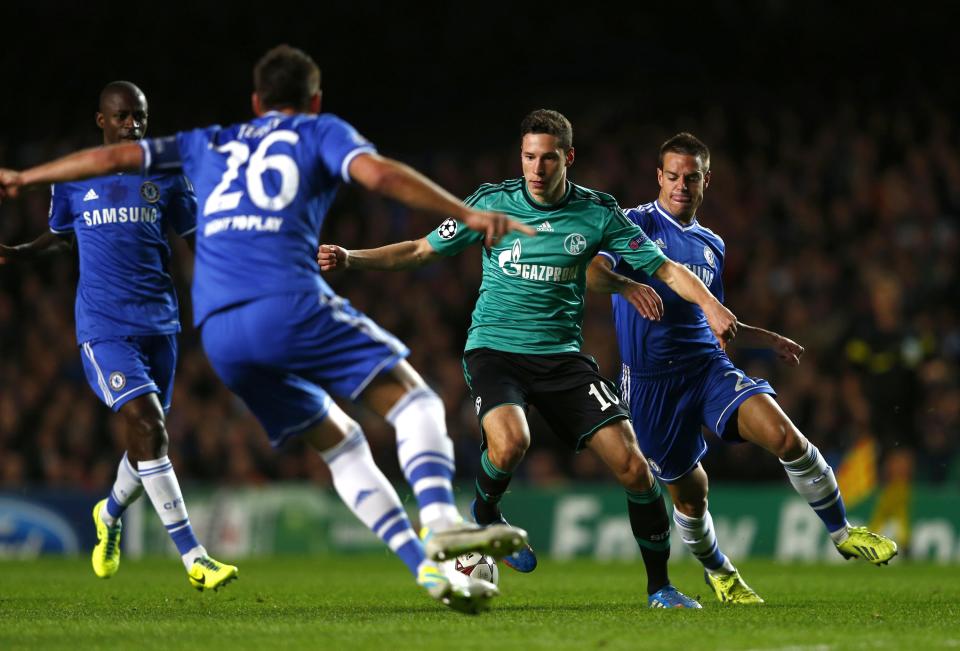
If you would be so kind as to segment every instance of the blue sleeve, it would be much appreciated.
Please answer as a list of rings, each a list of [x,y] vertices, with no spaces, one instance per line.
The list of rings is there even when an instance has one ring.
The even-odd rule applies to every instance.
[[[171,192],[167,207],[170,225],[181,238],[193,233],[196,229],[197,199],[192,185],[187,177],[178,175],[171,187]]]
[[[317,146],[319,156],[327,169],[332,176],[339,177],[348,183],[352,180],[349,174],[349,164],[357,155],[365,153],[376,153],[375,146],[344,120],[330,114],[325,114],[323,120],[317,120],[319,140]]]
[[[73,233],[74,229],[73,217],[70,207],[69,197],[65,187],[61,184],[55,184],[51,186],[51,200],[48,218],[49,226],[52,233],[59,234]]]
[[[141,174],[145,176],[170,171],[180,170],[183,166],[178,135],[173,136],[145,139],[139,142],[144,154]]]

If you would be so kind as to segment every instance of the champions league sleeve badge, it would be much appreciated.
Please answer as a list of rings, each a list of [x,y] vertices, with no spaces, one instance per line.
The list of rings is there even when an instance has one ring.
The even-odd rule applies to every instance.
[[[438,229],[438,234],[441,239],[448,240],[454,237],[457,231],[458,227],[457,221],[452,218],[446,218],[441,224]]]
[[[153,204],[158,202],[160,198],[160,191],[157,185],[150,181],[144,181],[140,187],[140,194],[143,199],[149,203]]]

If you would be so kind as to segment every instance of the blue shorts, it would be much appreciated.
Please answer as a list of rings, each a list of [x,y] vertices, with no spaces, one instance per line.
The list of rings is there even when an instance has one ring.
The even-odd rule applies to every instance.
[[[99,338],[84,342],[80,345],[84,370],[90,386],[101,400],[115,412],[132,399],[148,393],[157,393],[164,413],[170,409],[177,358],[177,338],[175,334],[164,335],[136,336],[112,338]]]
[[[331,404],[330,394],[355,399],[378,374],[392,368],[410,352],[401,342],[351,306],[348,301],[335,295],[312,292],[280,294],[253,300],[212,314],[204,322],[201,333],[204,348],[213,368],[227,386],[245,402],[266,430],[272,445],[278,446],[291,436],[302,433],[325,417]]]
[[[621,379],[621,393],[628,403],[639,445],[656,475],[666,483],[676,481],[691,471],[705,454],[707,447],[702,428],[706,427],[728,442],[741,442],[735,422],[728,428],[728,421],[743,401],[756,394],[776,395],[769,383],[761,378],[751,378],[735,367],[726,354],[705,361],[700,359],[683,367],[660,373],[631,373],[629,367],[624,364]]]

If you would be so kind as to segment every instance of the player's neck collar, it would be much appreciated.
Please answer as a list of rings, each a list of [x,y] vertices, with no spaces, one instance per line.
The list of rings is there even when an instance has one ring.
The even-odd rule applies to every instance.
[[[548,204],[541,203],[535,200],[530,194],[527,188],[527,184],[524,177],[521,184],[524,197],[529,205],[538,210],[545,211],[553,211],[564,207],[569,201],[572,195],[572,190],[573,186],[569,179],[565,180],[566,186],[566,190],[563,196],[556,203]]]
[[[687,231],[699,226],[695,214],[689,224],[684,225],[673,216],[659,203],[659,200],[655,200],[653,204],[657,212],[661,214],[666,220],[682,231]]]

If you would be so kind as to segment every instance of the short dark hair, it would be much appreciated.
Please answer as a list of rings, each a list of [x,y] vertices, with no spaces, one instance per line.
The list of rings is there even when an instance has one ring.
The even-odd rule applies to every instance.
[[[122,93],[128,94],[135,99],[142,98],[146,105],[146,98],[141,89],[131,82],[122,80],[118,80],[107,83],[100,92],[98,103],[98,107],[103,107],[105,101],[107,97],[115,94]]]
[[[254,90],[259,96],[263,108],[289,108],[302,111],[309,107],[310,98],[320,90],[321,72],[314,60],[302,50],[283,44],[268,51],[256,64],[253,71]]]
[[[689,132],[681,132],[670,138],[661,145],[658,160],[658,169],[663,169],[664,157],[666,153],[676,153],[699,157],[703,166],[704,171],[708,171],[710,167],[710,153],[708,148],[704,143]]]
[[[561,149],[568,150],[572,147],[573,131],[570,121],[558,111],[546,109],[539,109],[533,111],[526,116],[521,123],[521,139],[528,133],[539,134],[546,134],[555,136]]]

